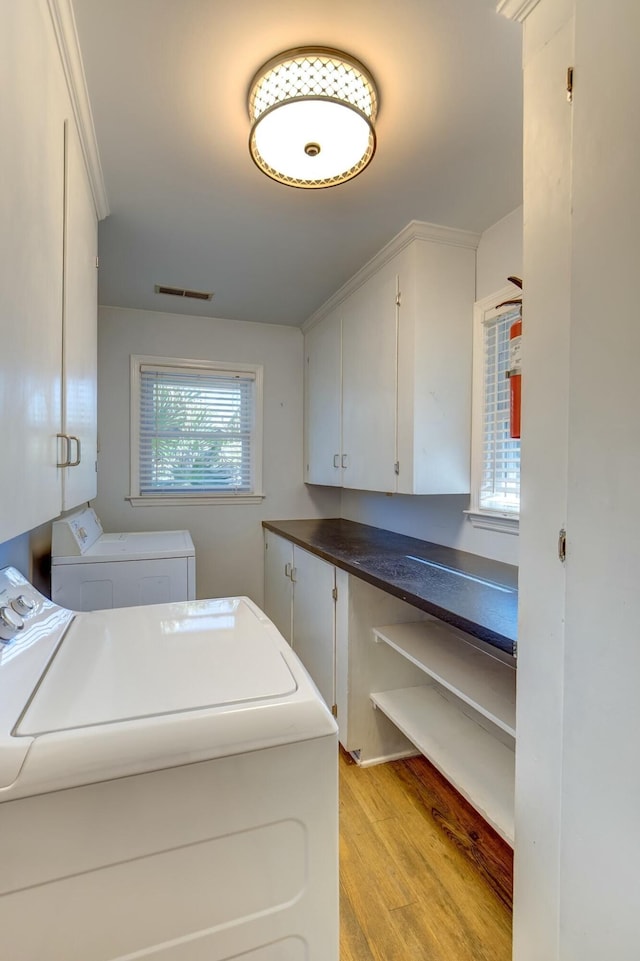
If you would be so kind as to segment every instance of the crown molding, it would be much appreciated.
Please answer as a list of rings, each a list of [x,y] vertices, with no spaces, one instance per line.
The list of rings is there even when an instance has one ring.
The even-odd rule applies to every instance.
[[[414,220],[406,226],[308,318],[300,326],[304,333],[321,320],[332,310],[406,247],[415,241],[428,242],[477,249],[480,239],[480,234]]]
[[[74,15],[71,0],[47,0],[80,140],[98,219],[103,220],[109,213],[109,208],[97,143]]]
[[[496,11],[509,19],[514,20],[519,22],[523,22],[537,5],[540,0],[498,0]]]

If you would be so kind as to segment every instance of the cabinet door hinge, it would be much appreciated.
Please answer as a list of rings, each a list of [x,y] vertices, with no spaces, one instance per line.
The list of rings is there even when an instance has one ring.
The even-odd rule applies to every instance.
[[[394,464],[394,473],[397,475],[399,475],[399,469],[400,471],[399,465],[399,461],[396,461]]]
[[[337,704],[333,704],[331,708],[331,712],[334,718],[338,718],[338,713]]]
[[[401,305],[401,291],[398,291],[397,295],[396,293],[395,304],[398,307],[402,306]]]
[[[573,77],[574,69],[571,65],[567,69],[566,85],[567,101],[572,104],[573,98]]]
[[[335,586],[332,590],[332,597],[334,601],[337,601],[338,597],[338,590]]]
[[[99,257],[96,256],[95,261],[95,266],[97,270],[99,267]]]

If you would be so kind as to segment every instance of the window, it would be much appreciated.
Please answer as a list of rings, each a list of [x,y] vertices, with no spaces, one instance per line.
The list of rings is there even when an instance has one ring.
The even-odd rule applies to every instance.
[[[234,503],[261,500],[262,368],[258,366],[139,356],[131,357],[131,501],[137,504]]]
[[[475,525],[517,533],[520,502],[520,440],[510,438],[510,414],[509,381],[506,375],[509,368],[509,329],[520,314],[519,306],[497,307],[504,300],[513,298],[518,292],[511,286],[476,304],[474,310],[474,349],[472,449],[472,493],[469,514]]]

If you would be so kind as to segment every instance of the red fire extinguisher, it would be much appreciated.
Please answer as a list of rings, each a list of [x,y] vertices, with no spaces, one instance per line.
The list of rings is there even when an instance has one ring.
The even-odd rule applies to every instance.
[[[511,325],[509,332],[509,368],[506,375],[509,379],[510,385],[510,437],[519,439],[521,435],[521,350],[522,328],[522,297],[505,301],[496,306],[516,305],[520,306],[520,315]],[[507,279],[522,290],[523,285],[521,277],[511,276]]]
[[[521,438],[521,350],[522,328],[522,319],[520,315],[512,324],[509,331],[509,374],[510,396],[510,438]]]

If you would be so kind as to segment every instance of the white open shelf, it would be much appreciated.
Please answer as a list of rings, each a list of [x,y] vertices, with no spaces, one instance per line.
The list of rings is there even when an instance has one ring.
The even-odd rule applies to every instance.
[[[515,753],[508,747],[468,716],[434,684],[371,694],[371,700],[416,746],[504,839],[512,845],[514,841],[514,799]]]
[[[516,710],[516,672],[514,668],[467,642],[446,625],[435,620],[415,623],[404,623],[374,628],[374,636],[389,645],[439,683],[507,733],[515,738]]]

